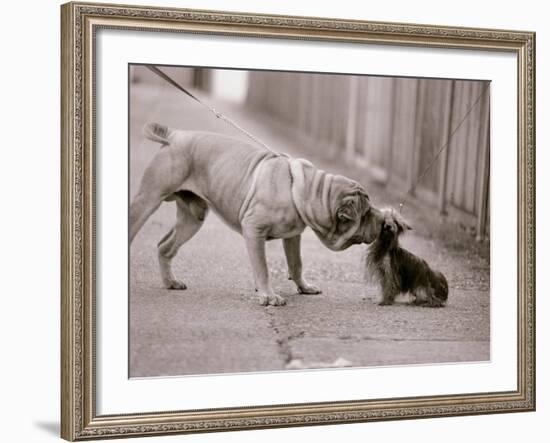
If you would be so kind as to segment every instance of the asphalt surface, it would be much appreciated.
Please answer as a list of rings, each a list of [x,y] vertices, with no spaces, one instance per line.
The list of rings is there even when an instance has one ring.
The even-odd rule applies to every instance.
[[[446,274],[450,287],[449,302],[445,308],[433,309],[410,306],[405,300],[392,306],[377,306],[379,289],[363,281],[363,246],[354,246],[343,252],[333,252],[324,247],[308,228],[302,238],[302,254],[306,278],[324,291],[319,295],[300,295],[288,280],[282,242],[268,242],[267,254],[274,289],[288,301],[284,307],[261,307],[255,296],[251,269],[242,237],[225,226],[214,213],[210,213],[203,227],[180,251],[173,264],[174,272],[189,286],[185,291],[167,290],[162,287],[157,265],[156,244],[171,227],[175,218],[175,204],[165,202],[149,220],[132,243],[130,254],[130,377],[138,377],[285,370],[316,367],[394,365],[480,361],[490,360],[489,245],[476,243],[470,232],[434,216],[433,212],[411,204],[404,212],[415,228],[403,241],[403,245]],[[144,169],[160,146],[142,137],[141,128],[146,122],[155,121],[179,128],[210,130],[240,136],[236,131],[169,86],[159,89],[139,84],[132,87],[130,125],[130,196],[135,194]],[[363,171],[352,168],[319,153],[302,149],[299,134],[293,134],[284,125],[256,112],[206,98],[210,103],[266,142],[274,149],[307,158],[325,170],[342,173],[363,183],[377,206],[396,205],[400,196],[367,180]]]

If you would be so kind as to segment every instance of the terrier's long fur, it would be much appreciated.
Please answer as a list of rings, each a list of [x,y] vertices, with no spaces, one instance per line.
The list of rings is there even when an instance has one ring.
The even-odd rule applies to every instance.
[[[399,246],[399,237],[402,233],[411,228],[401,215],[393,209],[383,209],[384,220],[379,236],[369,248],[366,256],[367,274],[381,285],[383,298],[379,305],[393,305],[396,295],[408,292],[414,296],[414,304],[431,307],[443,307],[448,299],[448,282],[442,273],[431,269],[427,262]]]

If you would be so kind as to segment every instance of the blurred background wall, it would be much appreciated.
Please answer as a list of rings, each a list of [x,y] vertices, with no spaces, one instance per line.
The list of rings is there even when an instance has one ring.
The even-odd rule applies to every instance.
[[[221,99],[231,101],[256,110],[259,118],[266,115],[280,121],[303,140],[304,148],[318,152],[335,160],[358,166],[372,179],[399,192],[405,192],[410,189],[443,145],[450,139],[449,145],[418,184],[412,196],[416,201],[441,214],[448,214],[475,230],[478,239],[486,238],[489,228],[489,192],[490,172],[489,107],[490,97],[486,82],[480,81],[404,78],[283,72],[223,70],[199,68],[177,68],[163,67],[164,71],[185,86],[199,89]],[[131,73],[133,82],[150,82],[160,84],[164,81],[146,69],[133,69]]]
[[[485,83],[478,81],[445,80],[268,72],[250,72],[248,101],[251,105],[265,110],[306,134],[333,156],[363,167],[378,181],[407,191],[449,138],[484,89]],[[488,225],[489,183],[489,95],[487,92],[452,137],[448,147],[418,185],[414,196],[442,213],[451,212],[469,225],[476,226],[479,237],[485,236]]]

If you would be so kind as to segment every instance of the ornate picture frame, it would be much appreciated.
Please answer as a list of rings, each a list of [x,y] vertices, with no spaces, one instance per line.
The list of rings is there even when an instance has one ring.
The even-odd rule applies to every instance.
[[[61,46],[62,103],[61,126],[62,154],[61,200],[62,276],[61,313],[61,436],[70,441],[104,438],[203,432],[375,421],[529,411],[535,410],[535,36],[533,32],[461,28],[442,26],[368,22],[348,20],[265,15],[71,2],[61,6],[62,37]],[[517,112],[518,118],[517,151],[518,164],[517,241],[517,389],[507,391],[274,405],[252,405],[244,407],[157,411],[148,413],[135,413],[130,410],[120,414],[97,415],[96,368],[96,235],[95,96],[96,74],[94,65],[96,33],[99,29],[114,29],[122,32],[143,31],[186,33],[232,37],[249,37],[383,45],[446,49],[468,49],[511,53],[517,55]]]

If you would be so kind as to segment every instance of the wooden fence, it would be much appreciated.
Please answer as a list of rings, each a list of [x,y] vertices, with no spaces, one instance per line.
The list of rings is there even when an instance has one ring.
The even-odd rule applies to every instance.
[[[210,86],[210,80],[209,69],[199,68],[176,67],[164,66],[159,66],[163,72],[164,72],[180,84],[186,87],[208,90]],[[131,83],[145,83],[153,85],[157,85],[163,87],[171,87],[166,81],[142,65],[131,65],[129,74]]]
[[[249,73],[248,103],[269,113],[308,136],[331,155],[362,166],[374,178],[397,189],[408,190],[431,162],[443,146],[450,140],[448,148],[443,151],[415,189],[414,197],[444,214],[448,213],[469,226],[475,227],[478,239],[484,238],[488,231],[489,221],[489,90],[487,82],[477,81],[401,78],[365,76],[333,75],[254,71]]]

